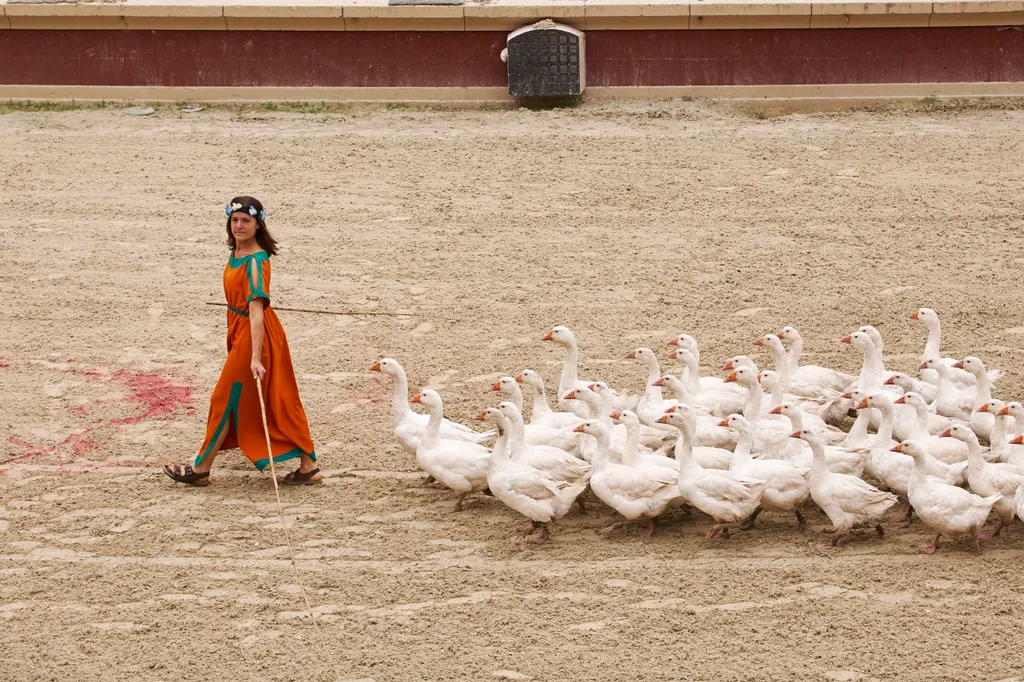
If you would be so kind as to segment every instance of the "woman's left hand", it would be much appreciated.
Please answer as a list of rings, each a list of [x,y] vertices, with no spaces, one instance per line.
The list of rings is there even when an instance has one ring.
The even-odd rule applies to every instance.
[[[266,370],[263,366],[260,360],[254,358],[251,363],[251,368],[254,378],[258,377],[261,381],[265,379]]]

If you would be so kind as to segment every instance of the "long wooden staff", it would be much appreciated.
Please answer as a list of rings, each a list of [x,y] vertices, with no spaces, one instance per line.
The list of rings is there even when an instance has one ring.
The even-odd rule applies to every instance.
[[[402,316],[417,317],[422,317],[430,319],[436,319],[448,321],[461,321],[457,318],[449,318],[430,315],[425,315],[418,313],[404,313],[377,311],[333,311],[309,309],[300,309],[274,306],[274,310],[318,314],[337,315],[360,316],[404,317]],[[205,304],[210,306],[229,307],[228,304],[219,302],[206,302]]]
[[[318,634],[326,657],[337,679],[342,678],[330,652],[330,647],[320,627],[307,595],[295,557],[295,552],[290,539],[283,511],[276,474],[263,393],[262,381],[258,374],[253,374],[256,380],[264,432],[266,439],[268,456],[270,463],[271,473],[277,504],[277,510],[280,518],[282,531],[290,552],[291,562],[302,595],[309,615]]]

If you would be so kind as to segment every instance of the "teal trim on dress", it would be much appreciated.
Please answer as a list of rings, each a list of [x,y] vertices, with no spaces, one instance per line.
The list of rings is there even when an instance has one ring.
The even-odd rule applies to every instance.
[[[289,451],[273,458],[274,462],[278,463],[302,456],[300,455],[308,454],[313,461],[317,461],[315,450],[309,453],[305,453],[301,448],[297,447]],[[269,464],[269,458],[262,458],[253,463],[261,473]]]
[[[252,260],[246,263],[246,272],[250,287],[250,295],[246,298],[247,303],[257,298],[263,298],[269,301],[269,296],[262,288],[262,273],[261,260],[253,258]],[[254,278],[253,267],[254,262],[256,266],[256,272]]]
[[[234,251],[232,251],[229,260],[229,265],[232,269],[237,268],[246,263],[247,261],[252,260],[260,261],[269,260],[269,255],[264,251],[259,252],[245,257],[237,258],[234,255]]]
[[[229,310],[229,311],[233,312],[239,315],[244,317],[248,317],[249,313],[245,311],[240,310],[229,305],[227,306]]]
[[[206,448],[196,459],[193,465],[193,468],[197,467],[211,452],[214,445],[219,438],[221,433],[229,418],[234,417],[234,424],[237,434],[238,424],[238,419],[237,410],[242,390],[242,382],[234,382],[230,390],[228,405],[212,438]]]

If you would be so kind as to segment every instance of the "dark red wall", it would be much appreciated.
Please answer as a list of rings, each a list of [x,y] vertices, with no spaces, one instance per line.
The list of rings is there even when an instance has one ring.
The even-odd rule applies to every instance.
[[[507,32],[370,32],[54,30],[0,30],[0,84],[172,86],[505,86],[505,68],[499,57]],[[993,27],[955,27],[947,28],[694,30],[590,31],[587,35],[588,86],[629,86],[1024,81],[1024,32]]]

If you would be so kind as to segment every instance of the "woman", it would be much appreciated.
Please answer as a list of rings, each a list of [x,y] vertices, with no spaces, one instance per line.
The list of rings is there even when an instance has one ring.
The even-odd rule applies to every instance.
[[[274,463],[299,457],[299,469],[284,477],[283,482],[292,485],[320,484],[321,478],[307,421],[299,396],[285,333],[275,313],[270,307],[270,257],[277,253],[276,242],[267,229],[263,204],[253,197],[243,196],[233,198],[225,208],[227,216],[227,242],[232,251],[223,275],[224,290],[228,305],[227,320],[227,359],[212,396],[204,442],[193,464],[166,464],[163,472],[176,481],[197,486],[208,486],[210,469],[220,450],[239,448],[261,472],[269,463],[256,379],[261,378]]]

